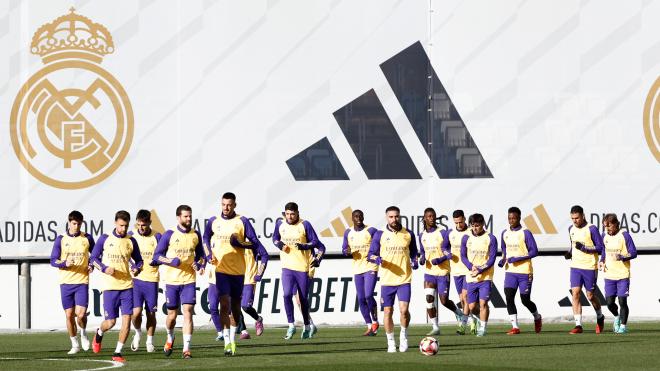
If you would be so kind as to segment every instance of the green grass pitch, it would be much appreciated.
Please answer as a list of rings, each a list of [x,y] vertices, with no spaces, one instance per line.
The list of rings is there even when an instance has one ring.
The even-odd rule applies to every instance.
[[[425,326],[414,326],[409,331],[410,349],[405,353],[387,354],[383,327],[377,337],[361,337],[362,328],[322,328],[314,339],[303,341],[298,338],[291,341],[282,340],[285,328],[267,328],[263,336],[239,342],[237,356],[227,358],[223,356],[222,343],[214,341],[215,331],[197,330],[193,337],[192,360],[181,360],[181,336],[178,328],[175,351],[169,359],[162,354],[163,333],[160,329],[156,337],[157,353],[146,353],[143,348],[138,352],[131,352],[127,343],[123,353],[128,362],[121,368],[129,370],[234,369],[326,370],[361,369],[384,370],[450,369],[455,370],[637,370],[660,369],[660,323],[633,323],[629,325],[630,333],[623,335],[612,334],[609,322],[605,334],[595,335],[593,324],[586,324],[584,335],[568,335],[572,323],[544,325],[543,334],[535,334],[530,324],[522,325],[523,334],[516,336],[505,336],[508,325],[491,325],[487,336],[482,338],[454,335],[454,327],[443,326],[442,335],[438,337],[440,348],[438,355],[430,357],[420,355],[417,345],[429,328]],[[116,343],[117,333],[113,331],[104,336],[104,347],[101,353],[82,352],[74,356],[67,356],[69,341],[65,333],[0,334],[0,370],[45,370],[74,370],[107,368],[112,365],[108,361]],[[398,342],[398,328],[395,334]]]

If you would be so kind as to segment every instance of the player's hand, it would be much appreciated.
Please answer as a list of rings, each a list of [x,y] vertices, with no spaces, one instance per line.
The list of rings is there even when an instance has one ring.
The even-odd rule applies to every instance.
[[[431,264],[434,265],[440,265],[441,263],[441,258],[435,258],[431,260]]]
[[[170,260],[170,266],[174,267],[178,267],[181,263],[181,260],[177,257],[176,257]]]
[[[296,243],[296,248],[299,250],[310,250],[311,248],[312,247],[308,244]]]
[[[69,268],[69,267],[73,266],[73,262],[69,260],[65,260],[65,268]]]
[[[624,256],[620,254],[616,254],[616,256],[615,257],[617,261],[622,261],[624,260]]]
[[[113,275],[115,271],[113,267],[106,267],[105,271],[103,272],[106,274],[111,276]]]
[[[154,260],[153,260],[148,264],[153,267],[157,267],[159,265],[158,261]]]
[[[315,257],[310,264],[310,267],[312,267],[316,268],[320,266],[320,260]]]
[[[497,267],[503,268],[506,263],[506,259],[502,258],[503,259],[500,259],[497,265],[499,266]]]
[[[89,264],[88,267],[88,273],[92,273],[94,269],[94,266],[91,264]]]
[[[203,276],[205,273],[205,269],[204,267],[200,267],[199,271],[198,269],[199,274]]]
[[[413,270],[417,270],[419,267],[419,265],[417,259],[412,259],[411,263],[412,267]]]
[[[343,248],[342,251],[343,255],[348,256],[352,255],[351,254],[350,247],[345,247],[347,248]]]
[[[244,246],[238,241],[238,235],[235,233],[233,233],[230,237],[230,245],[234,247],[240,247]]]
[[[421,265],[425,265],[426,263],[426,258],[424,254],[422,254],[419,259],[419,264]]]
[[[133,267],[131,270],[132,273],[134,277],[138,276],[141,271],[141,269],[136,267]]]
[[[509,264],[512,264],[518,261],[518,257],[510,257],[512,258],[509,258],[505,261]]]
[[[565,259],[568,260],[572,259],[572,253],[573,252],[569,251],[565,253],[564,256]]]
[[[581,242],[575,242],[575,246],[578,250],[583,251],[584,251],[585,245]]]
[[[285,245],[282,247],[282,251],[285,253],[289,253],[291,248],[287,245]]]
[[[600,271],[604,271],[605,267],[605,263],[603,261],[599,261],[598,264],[598,270]]]

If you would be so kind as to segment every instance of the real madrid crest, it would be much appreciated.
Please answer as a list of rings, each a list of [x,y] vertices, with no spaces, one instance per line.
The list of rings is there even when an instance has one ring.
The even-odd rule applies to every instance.
[[[70,13],[40,27],[33,36],[30,48],[31,53],[40,56],[45,66],[30,77],[18,92],[12,108],[10,122],[10,134],[14,150],[22,165],[38,180],[53,187],[65,189],[78,189],[91,186],[104,180],[116,170],[126,156],[132,141],[134,120],[132,108],[128,96],[119,82],[100,65],[105,55],[114,53],[114,43],[108,30],[104,26],[76,13],[72,7]]]

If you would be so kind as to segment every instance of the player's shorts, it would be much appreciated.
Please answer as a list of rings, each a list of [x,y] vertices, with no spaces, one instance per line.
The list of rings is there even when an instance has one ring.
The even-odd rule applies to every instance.
[[[106,320],[111,319],[115,319],[119,317],[119,311],[121,308],[121,315],[132,315],[133,305],[133,288],[128,289],[120,290],[107,290],[103,291],[103,301],[104,315]]]
[[[626,279],[613,280],[609,279],[605,279],[605,297],[613,296],[624,297],[629,297],[629,292],[630,278],[624,278]]]
[[[519,273],[505,272],[504,288],[508,288],[519,289],[521,295],[527,295],[531,294],[532,285],[533,279],[533,274]]]
[[[446,296],[449,294],[450,284],[450,279],[449,275],[437,276],[426,274],[424,276],[424,281],[435,284],[437,292],[439,296]]]
[[[590,291],[594,291],[596,287],[597,275],[597,270],[585,269],[574,268],[570,267],[570,280],[571,288],[580,287],[584,286],[585,290]]]
[[[143,307],[148,312],[153,313],[157,312],[158,284],[158,282],[154,282],[144,281],[137,279],[133,279],[133,308],[139,308]]]
[[[492,280],[486,280],[479,282],[467,282],[467,300],[468,304],[474,303],[480,300],[488,301],[490,297],[491,292],[491,288]]]
[[[228,295],[233,299],[240,299],[242,294],[244,283],[244,275],[233,275],[227,274],[220,272],[216,272],[216,285],[218,292],[218,296],[220,297]]]
[[[256,286],[256,284],[247,284],[243,286],[243,288],[241,302],[241,306],[245,308],[253,306]]]
[[[462,291],[467,289],[466,275],[453,276],[456,289],[457,292],[459,296],[461,295]]]
[[[169,309],[176,309],[182,304],[189,304],[193,305],[196,304],[196,282],[191,283],[178,285],[170,284],[166,284],[166,307]]]
[[[410,302],[411,294],[411,284],[409,283],[399,285],[395,286],[381,286],[381,307],[393,307],[395,298],[395,296],[398,298],[399,302]]]
[[[88,288],[88,284],[60,284],[61,298],[62,305],[65,310],[70,308],[74,308],[75,306],[86,307],[88,306],[89,293]]]

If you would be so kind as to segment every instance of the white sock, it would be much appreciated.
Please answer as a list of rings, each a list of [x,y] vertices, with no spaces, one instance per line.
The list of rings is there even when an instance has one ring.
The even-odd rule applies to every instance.
[[[402,326],[401,327],[400,334],[400,338],[407,338],[407,328]]]
[[[104,332],[99,328],[97,331],[97,333],[99,336],[103,336]]]
[[[372,324],[378,324],[378,323],[377,319],[376,321],[372,321]]]
[[[582,315],[580,314],[574,314],[574,318],[575,320],[576,326],[582,326],[581,319],[582,319]]]
[[[394,339],[394,333],[386,333],[386,337],[387,337],[388,344],[390,343],[394,344],[395,340]]]
[[[190,350],[191,341],[192,337],[192,334],[184,334],[183,337],[183,351],[185,352]]]
[[[626,324],[621,324],[620,327],[621,329],[625,329],[626,328]]]
[[[135,329],[135,334],[138,338],[142,338],[141,337],[142,334],[141,329]]]
[[[235,341],[235,337],[237,329],[238,328],[234,326],[230,326],[229,333],[229,337],[230,343],[234,343]]]
[[[288,326],[290,328],[295,328],[295,327],[294,323],[289,323]]]
[[[76,336],[72,336],[74,337],[70,337],[70,341],[71,341],[72,348],[77,348],[79,347],[78,340]]]
[[[438,318],[437,316],[433,318],[430,318],[434,329],[438,328]]]
[[[124,344],[118,341],[115,349],[115,353],[121,353],[122,349],[124,345]]]
[[[595,310],[595,311],[598,318],[600,318],[602,315],[603,317],[602,310],[600,309],[601,308]]]
[[[218,337],[223,337],[223,332],[222,331],[218,331],[217,334]]]
[[[85,337],[87,336],[86,329],[87,328],[79,328],[81,337]]]
[[[223,337],[225,344],[229,344],[230,342],[230,334],[229,329],[223,329],[223,333],[222,331]]]
[[[248,331],[249,330],[245,329],[241,331],[241,334],[248,334]]]
[[[535,313],[532,313],[535,320],[537,320],[541,318],[541,315],[537,312],[533,312]]]
[[[153,335],[147,335],[146,345],[147,344],[153,344]]]
[[[519,328],[517,318],[517,314],[511,314],[513,315],[509,315],[511,324],[513,328]]]
[[[487,325],[487,321],[480,321],[479,328],[479,330],[484,331],[486,330]]]
[[[168,329],[170,328],[166,329],[167,335],[167,342],[173,343],[174,333],[174,329]]]

